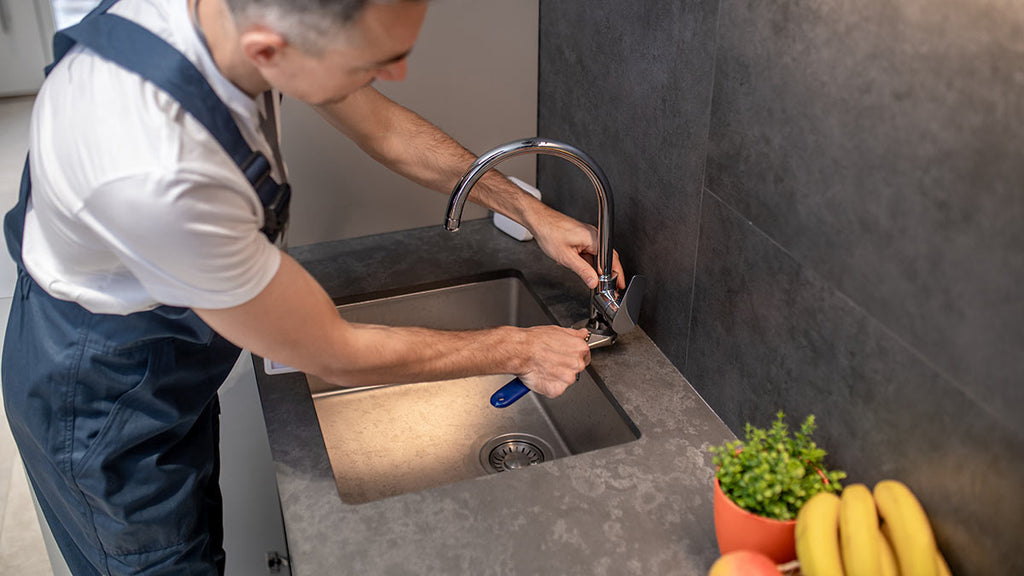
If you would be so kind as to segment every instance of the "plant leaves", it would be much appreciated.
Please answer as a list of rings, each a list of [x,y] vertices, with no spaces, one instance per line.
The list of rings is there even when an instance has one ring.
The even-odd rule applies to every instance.
[[[843,471],[828,471],[823,463],[826,452],[814,443],[811,436],[816,427],[813,414],[808,416],[792,436],[784,420],[784,413],[780,410],[768,429],[757,428],[748,422],[744,428],[745,438],[709,448],[714,463],[718,468],[716,475],[724,493],[740,507],[758,515],[783,520],[793,519],[805,501],[822,490],[837,493],[843,489],[839,481],[847,476]],[[830,482],[826,485],[819,475],[818,469]]]

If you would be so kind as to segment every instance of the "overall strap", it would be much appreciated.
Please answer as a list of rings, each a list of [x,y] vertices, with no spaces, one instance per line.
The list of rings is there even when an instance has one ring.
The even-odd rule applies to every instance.
[[[53,37],[53,49],[54,61],[44,68],[47,77],[52,70],[63,58],[71,48],[75,45],[75,41],[70,38],[59,30]],[[104,14],[120,0],[104,0],[95,7],[83,17],[81,21],[99,14]]]
[[[287,221],[291,192],[288,183],[278,184],[271,176],[271,164],[261,152],[252,150],[242,135],[230,112],[192,62],[168,43],[145,28],[129,20],[106,12],[117,0],[106,0],[77,25],[58,32],[54,39],[55,64],[78,42],[102,57],[148,80],[179,102],[186,111],[204,126],[228,154],[250,182],[263,205],[265,217],[263,231],[271,241],[275,241]]]

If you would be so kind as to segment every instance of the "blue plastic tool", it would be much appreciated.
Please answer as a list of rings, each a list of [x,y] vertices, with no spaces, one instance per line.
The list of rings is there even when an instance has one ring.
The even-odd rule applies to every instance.
[[[498,390],[491,396],[490,401],[491,405],[497,408],[503,408],[507,407],[518,400],[531,390],[517,377],[516,377]]]

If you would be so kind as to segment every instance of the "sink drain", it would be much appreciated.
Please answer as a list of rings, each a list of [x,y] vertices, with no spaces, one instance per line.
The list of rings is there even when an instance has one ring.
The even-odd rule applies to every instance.
[[[488,472],[494,473],[521,468],[541,463],[554,457],[549,445],[543,439],[529,434],[517,433],[511,433],[495,437],[487,441],[481,449],[480,458],[482,464]]]

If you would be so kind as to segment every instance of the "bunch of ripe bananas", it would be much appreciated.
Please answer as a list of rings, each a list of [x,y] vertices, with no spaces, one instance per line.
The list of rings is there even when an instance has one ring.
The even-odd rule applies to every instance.
[[[802,576],[951,576],[949,568],[937,548],[929,521],[920,503],[906,485],[894,480],[884,480],[875,485],[873,494],[864,484],[852,484],[843,490],[841,497],[831,493],[820,492],[808,500],[798,513],[796,529],[796,547]]]

